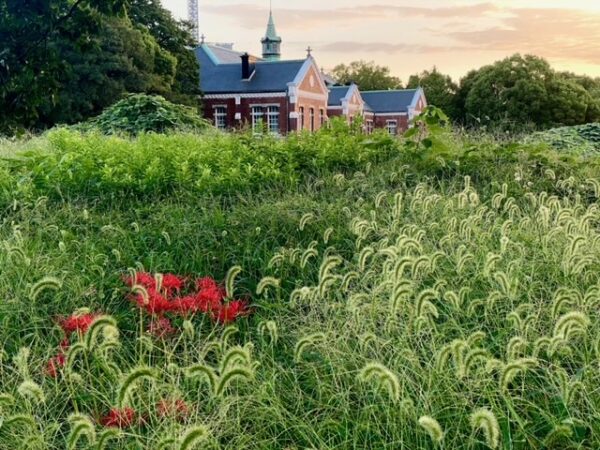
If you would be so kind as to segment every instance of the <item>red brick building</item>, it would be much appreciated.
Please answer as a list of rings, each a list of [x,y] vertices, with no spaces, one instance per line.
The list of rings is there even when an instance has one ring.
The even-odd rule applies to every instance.
[[[200,64],[200,74],[204,113],[205,117],[213,122],[217,128],[224,130],[249,126],[256,131],[264,129],[279,135],[301,130],[316,131],[324,125],[330,116],[343,116],[352,122],[358,115],[364,118],[366,131],[370,132],[375,128],[386,128],[393,135],[408,128],[410,121],[427,105],[423,89],[411,90],[360,92],[358,85],[338,86],[320,71],[316,62],[309,52],[305,60],[281,60],[281,38],[277,35],[272,14],[270,14],[265,36],[261,41],[263,48],[262,58],[234,51],[222,45],[202,43],[195,51]]]

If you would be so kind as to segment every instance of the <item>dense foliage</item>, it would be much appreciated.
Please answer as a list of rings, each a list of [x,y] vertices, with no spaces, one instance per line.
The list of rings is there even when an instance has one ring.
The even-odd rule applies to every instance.
[[[340,64],[334,67],[331,75],[339,84],[344,85],[354,83],[358,85],[360,89],[365,91],[372,90],[377,90],[398,89],[402,88],[402,83],[400,79],[392,75],[388,67],[376,65],[374,62],[361,61],[352,62],[348,64]]]
[[[530,141],[535,141],[544,142],[550,145],[558,151],[564,151],[582,153],[596,153],[600,152],[600,123],[592,123],[571,127],[562,127],[536,133],[526,139]]]
[[[412,75],[409,79],[406,89],[414,89],[420,87],[425,91],[428,103],[442,109],[445,113],[454,118],[459,115],[455,98],[459,86],[454,82],[450,76],[441,73],[435,67],[430,71],[426,70],[419,74]]]
[[[197,109],[172,103],[159,96],[151,96],[143,94],[133,94],[104,110],[102,114],[79,127],[85,129],[89,128],[96,129],[105,134],[114,134],[125,133],[135,135],[140,133],[153,132],[161,133],[171,131],[201,131],[211,126],[199,116]]]
[[[456,136],[444,127],[443,115],[429,109],[406,142],[392,145],[381,137],[372,141],[338,125],[335,129],[282,141],[250,136],[144,135],[131,139],[86,135],[60,130],[21,146],[28,154],[0,163],[0,297],[2,357],[0,364],[0,447],[46,449],[81,448],[219,448],[223,449],[312,448],[594,449],[599,447],[600,288],[597,277],[600,262],[598,158],[556,153],[546,146],[496,142],[483,136]],[[270,158],[298,169],[294,184],[273,171],[252,184],[243,181],[247,165],[265,165]],[[177,180],[189,166],[193,181],[218,151],[224,153],[209,179],[231,180],[228,189]],[[162,170],[142,170],[154,164]]]
[[[397,149],[397,143],[386,134],[364,135],[351,133],[351,128],[342,121],[336,121],[332,127],[315,136],[308,133],[290,137],[285,140],[269,135],[258,138],[248,135],[241,136],[214,132],[206,134],[182,133],[173,135],[143,134],[137,139],[104,136],[96,132],[84,133],[63,129],[48,132],[47,139],[31,141],[24,154],[7,162],[13,170],[32,183],[31,187],[41,195],[126,196],[132,194],[151,196],[181,190],[189,192],[220,194],[259,189],[271,183],[280,183],[288,187],[296,185],[306,174],[315,174],[322,170],[352,168],[387,157]],[[121,117],[99,119],[100,126],[122,129],[135,125],[124,115],[125,125],[121,125]]]
[[[0,60],[0,133],[11,133],[25,129],[43,129],[57,123],[75,123],[97,114],[120,98],[125,92],[144,92],[160,94],[178,102],[195,104],[199,86],[197,61],[189,48],[193,40],[185,25],[176,22],[157,0],[110,1],[80,0],[24,1],[9,0],[0,7],[0,39],[4,47]]]
[[[495,63],[470,72],[462,78],[459,87],[447,76],[440,73],[436,68],[410,77],[408,88],[423,86],[430,104],[440,107],[456,122],[464,125],[499,130],[518,131],[547,128],[560,125],[578,125],[600,120],[600,79],[554,71],[544,59],[532,56],[515,55]]]

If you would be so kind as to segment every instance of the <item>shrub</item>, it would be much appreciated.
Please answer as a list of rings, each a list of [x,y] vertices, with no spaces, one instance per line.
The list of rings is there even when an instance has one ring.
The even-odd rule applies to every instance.
[[[124,133],[134,135],[147,132],[163,133],[169,131],[202,131],[209,127],[209,123],[199,117],[199,113],[193,108],[171,103],[162,97],[143,94],[132,94],[106,109],[102,114],[83,125],[83,129],[97,129],[106,134],[119,134]]]

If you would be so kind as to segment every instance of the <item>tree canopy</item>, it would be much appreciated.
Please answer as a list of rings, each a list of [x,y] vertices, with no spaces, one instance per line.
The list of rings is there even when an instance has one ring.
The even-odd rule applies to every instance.
[[[189,104],[195,104],[198,87],[198,67],[190,45],[194,42],[186,24],[176,22],[157,0],[6,0],[0,4],[0,41],[4,44],[0,54],[0,132],[13,132],[19,129],[42,129],[58,123],[75,123],[97,114],[129,92],[143,92],[163,95],[171,100]]]
[[[365,91],[372,90],[380,90],[397,89],[402,88],[402,83],[400,79],[392,75],[389,68],[377,65],[373,62],[361,61],[352,61],[349,65],[343,64],[338,65],[332,70],[332,75],[340,84],[344,85],[352,83],[356,83],[360,89]]]
[[[461,120],[467,124],[482,124],[514,129],[529,126],[536,128],[544,128],[560,125],[574,125],[599,120],[600,82],[587,77],[579,77],[554,71],[545,59],[534,56],[522,56],[517,54],[467,74],[462,80],[456,96],[456,106]]]
[[[440,108],[451,118],[455,118],[459,115],[456,106],[455,96],[459,86],[454,82],[450,76],[440,73],[435,66],[430,72],[426,70],[419,74],[412,75],[409,79],[406,89],[414,89],[420,87],[425,91],[428,104],[436,106]]]

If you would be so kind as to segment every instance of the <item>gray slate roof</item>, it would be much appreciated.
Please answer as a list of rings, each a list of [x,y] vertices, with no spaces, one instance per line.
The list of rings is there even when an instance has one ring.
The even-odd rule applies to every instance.
[[[238,52],[233,50],[218,46],[219,45],[203,44],[208,48],[221,64],[238,63],[242,60],[240,58],[243,54],[242,52]]]
[[[409,90],[397,90],[375,91],[363,91],[361,94],[363,99],[375,113],[387,113],[402,112],[407,113],[411,105],[415,99],[415,96],[419,90],[417,89],[411,89]]]
[[[241,54],[237,54],[237,61],[233,62],[231,52],[227,49],[227,63],[221,63],[214,51],[215,47],[204,44],[196,49],[196,55],[200,63],[200,79],[201,89],[204,94],[239,93],[286,92],[288,88],[287,84],[293,82],[306,60],[276,61],[259,61],[255,62],[256,72],[249,81],[242,81],[241,74]]]
[[[351,86],[333,86],[329,87],[329,91],[330,90],[328,102],[328,106],[340,106],[342,100],[347,94]]]

